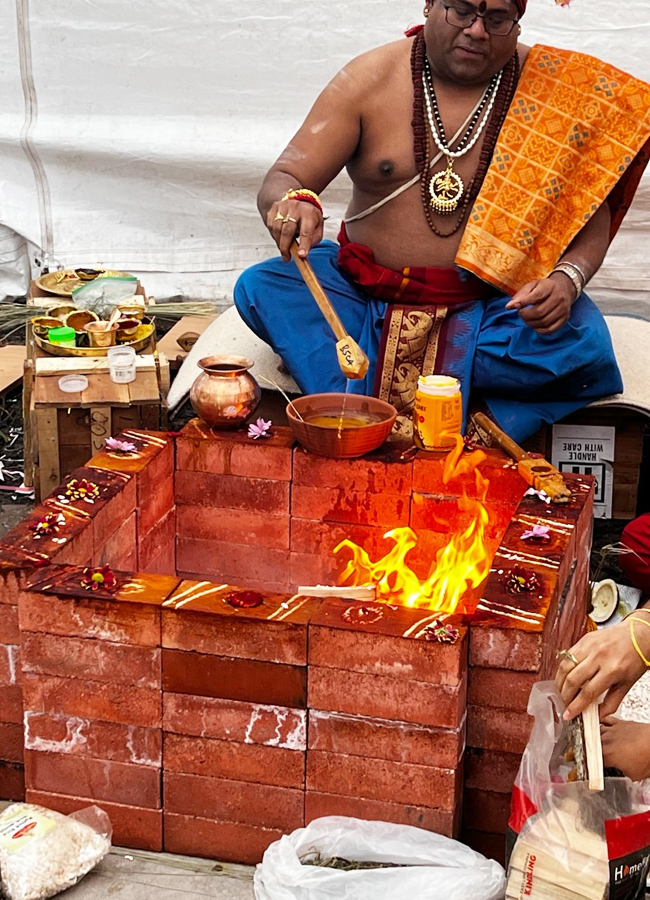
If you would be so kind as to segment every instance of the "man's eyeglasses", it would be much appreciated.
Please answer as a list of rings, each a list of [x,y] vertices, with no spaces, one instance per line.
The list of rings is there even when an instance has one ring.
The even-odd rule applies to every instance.
[[[459,6],[446,3],[441,0],[441,4],[445,10],[447,23],[454,27],[463,28],[471,27],[478,18],[482,19],[485,30],[489,35],[506,36],[510,34],[519,20],[511,18],[499,12],[494,11],[483,13],[479,13],[474,6],[464,4]]]

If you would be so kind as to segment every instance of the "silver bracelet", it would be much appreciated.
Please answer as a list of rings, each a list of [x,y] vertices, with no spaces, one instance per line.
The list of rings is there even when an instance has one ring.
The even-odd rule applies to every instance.
[[[560,272],[568,277],[573,284],[576,294],[576,299],[580,296],[585,286],[586,280],[581,270],[572,263],[566,262],[561,262],[553,268],[553,272]]]

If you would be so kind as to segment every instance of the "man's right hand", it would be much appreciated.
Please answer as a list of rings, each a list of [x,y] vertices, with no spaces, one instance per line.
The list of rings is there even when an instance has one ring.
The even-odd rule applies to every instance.
[[[630,621],[624,621],[617,625],[587,634],[571,648],[570,652],[578,662],[578,666],[568,657],[560,664],[555,682],[567,707],[564,717],[567,721],[572,719],[605,694],[600,711],[601,719],[614,713],[632,686],[646,672],[646,666],[634,648],[630,633]],[[650,655],[650,628],[638,624],[636,634],[640,647]]]
[[[267,226],[281,253],[284,260],[289,262],[290,256],[290,247],[295,238],[299,239],[300,248],[298,253],[302,258],[306,258],[311,248],[318,244],[323,238],[324,217],[321,211],[311,203],[299,200],[282,200],[274,203],[271,207],[267,216]]]

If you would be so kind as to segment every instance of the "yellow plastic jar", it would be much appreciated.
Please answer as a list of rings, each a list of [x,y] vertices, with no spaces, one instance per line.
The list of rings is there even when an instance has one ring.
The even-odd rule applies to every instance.
[[[442,375],[420,376],[414,404],[414,443],[421,449],[429,451],[447,451],[455,446],[456,438],[462,427],[462,399],[459,381],[453,377]]]

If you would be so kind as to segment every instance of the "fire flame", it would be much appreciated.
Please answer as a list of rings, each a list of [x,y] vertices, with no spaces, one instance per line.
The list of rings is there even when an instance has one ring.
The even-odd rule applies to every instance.
[[[406,562],[406,556],[417,544],[417,536],[411,528],[406,527],[389,530],[383,537],[393,540],[396,545],[381,559],[373,564],[366,550],[349,540],[344,540],[335,549],[335,555],[344,549],[351,550],[352,556],[341,576],[341,584],[354,587],[364,584],[375,584],[377,591],[377,601],[447,613],[453,613],[467,591],[478,587],[488,575],[492,558],[486,546],[485,537],[489,516],[485,503],[489,482],[476,468],[487,457],[480,449],[467,454],[463,454],[463,441],[459,434],[455,447],[444,460],[443,483],[447,484],[458,476],[474,472],[477,490],[477,499],[470,498],[464,491],[458,502],[459,511],[471,513],[471,522],[464,531],[452,534],[449,543],[438,552],[426,580],[422,581]]]

